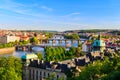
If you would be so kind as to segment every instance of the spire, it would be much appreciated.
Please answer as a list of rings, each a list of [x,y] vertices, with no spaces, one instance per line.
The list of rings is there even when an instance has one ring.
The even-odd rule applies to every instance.
[[[98,36],[98,40],[101,40],[101,33],[99,31]]]

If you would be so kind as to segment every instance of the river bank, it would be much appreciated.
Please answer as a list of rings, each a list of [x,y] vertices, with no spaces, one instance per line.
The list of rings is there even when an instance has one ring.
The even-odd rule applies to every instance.
[[[15,51],[15,47],[12,47],[8,48],[4,48],[0,49],[0,54],[4,54],[13,53]]]

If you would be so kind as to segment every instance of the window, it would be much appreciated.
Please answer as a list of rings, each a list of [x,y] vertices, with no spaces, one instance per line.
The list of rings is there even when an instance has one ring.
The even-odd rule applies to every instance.
[[[29,71],[29,77],[31,80],[31,68]]]
[[[41,72],[40,70],[40,77],[42,73]]]
[[[40,80],[42,80],[42,77],[40,77]]]
[[[33,75],[33,80],[34,80],[34,68],[33,70],[33,74],[32,77]]]
[[[48,78],[50,76],[49,72],[48,74]]]
[[[36,74],[38,74],[38,70],[37,69]]]
[[[59,75],[57,75],[57,78],[59,78]]]
[[[46,76],[45,72],[44,71],[44,76]]]
[[[36,80],[38,80],[38,69],[36,72]]]
[[[97,47],[98,46],[98,42],[96,42]]]

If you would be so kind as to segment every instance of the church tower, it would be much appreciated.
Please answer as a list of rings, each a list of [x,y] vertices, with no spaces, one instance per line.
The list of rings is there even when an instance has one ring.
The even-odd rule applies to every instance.
[[[98,37],[94,42],[92,48],[93,46],[92,50],[93,52],[96,51],[103,52],[105,49],[105,43],[101,38],[101,34],[99,32]]]

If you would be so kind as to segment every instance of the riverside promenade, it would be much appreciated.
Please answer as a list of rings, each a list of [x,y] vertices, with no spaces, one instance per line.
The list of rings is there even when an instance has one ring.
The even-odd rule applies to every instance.
[[[15,47],[11,47],[7,48],[1,48],[0,50],[0,54],[2,54],[13,53],[15,51]]]

